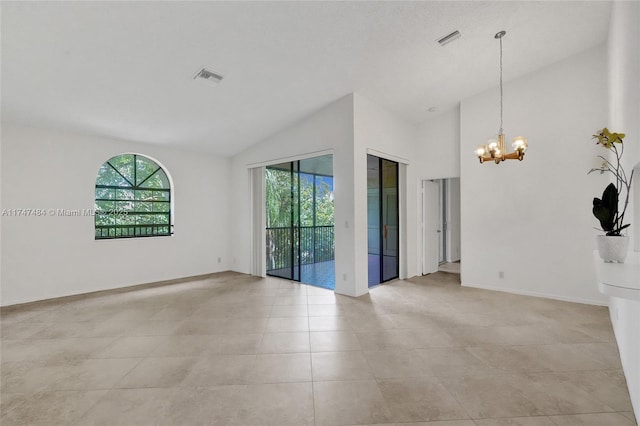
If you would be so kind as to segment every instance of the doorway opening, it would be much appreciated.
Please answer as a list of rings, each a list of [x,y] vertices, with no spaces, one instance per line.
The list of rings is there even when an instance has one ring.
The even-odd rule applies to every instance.
[[[368,286],[372,287],[399,277],[399,193],[398,189],[399,177],[399,167],[397,162],[392,161],[371,155],[367,155],[367,212],[368,234]]]
[[[460,273],[460,178],[448,178],[446,179],[422,180],[422,242],[423,252],[422,271],[423,275],[439,271]]]
[[[319,157],[270,165],[265,168],[266,234],[266,274],[334,290],[335,286],[335,247],[334,243],[333,164],[332,154]]]

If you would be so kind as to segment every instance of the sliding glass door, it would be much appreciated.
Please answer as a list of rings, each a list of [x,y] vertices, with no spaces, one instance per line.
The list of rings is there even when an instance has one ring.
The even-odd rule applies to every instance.
[[[332,289],[335,287],[333,178],[333,159],[331,155],[284,163],[266,167],[265,172],[267,274]]]
[[[398,163],[370,155],[367,155],[367,181],[368,251],[368,283],[370,287],[399,277],[399,222],[398,199]]]

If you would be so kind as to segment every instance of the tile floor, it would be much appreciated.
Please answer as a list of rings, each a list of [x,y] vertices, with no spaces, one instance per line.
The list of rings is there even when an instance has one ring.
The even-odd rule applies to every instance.
[[[262,279],[226,272],[213,277],[172,285],[2,311],[0,424],[8,425],[263,425],[286,426],[320,425],[541,426],[628,426],[635,422],[606,308],[576,304],[460,287],[457,274],[440,273],[385,285],[358,299],[334,295],[331,291],[272,278]]]

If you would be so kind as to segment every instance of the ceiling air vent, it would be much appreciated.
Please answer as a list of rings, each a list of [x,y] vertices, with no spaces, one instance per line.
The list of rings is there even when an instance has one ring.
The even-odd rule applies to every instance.
[[[205,83],[213,86],[218,84],[222,81],[223,77],[219,74],[210,70],[203,66],[193,77],[194,80],[199,80]]]
[[[453,32],[438,39],[437,42],[442,46],[444,46],[460,38],[461,37],[461,33],[457,30]]]

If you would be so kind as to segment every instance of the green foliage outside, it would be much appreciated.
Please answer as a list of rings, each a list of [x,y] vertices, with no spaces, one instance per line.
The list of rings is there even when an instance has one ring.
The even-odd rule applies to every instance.
[[[278,169],[267,168],[265,172],[266,192],[266,215],[268,228],[283,227],[289,227],[292,223],[291,213],[293,207],[293,224],[305,227],[314,226],[313,219],[313,183],[315,178],[316,185],[315,204],[316,212],[316,219],[315,226],[334,226],[334,205],[332,197],[332,188],[325,178],[304,173],[300,173],[300,179],[295,172],[292,180],[291,171]],[[298,191],[299,195],[300,223],[297,223],[298,209]]]

